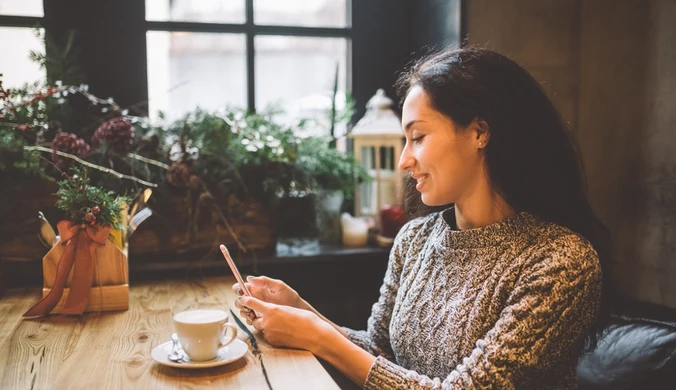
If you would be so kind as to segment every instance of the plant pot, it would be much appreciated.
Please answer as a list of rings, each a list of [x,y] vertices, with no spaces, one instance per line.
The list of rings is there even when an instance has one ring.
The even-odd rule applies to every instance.
[[[299,192],[278,199],[276,210],[277,224],[277,255],[289,255],[312,254],[318,252],[319,246],[315,200],[316,196],[308,192]]]

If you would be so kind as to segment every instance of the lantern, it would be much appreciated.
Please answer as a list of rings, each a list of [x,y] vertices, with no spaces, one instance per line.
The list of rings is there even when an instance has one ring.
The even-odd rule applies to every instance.
[[[355,216],[372,216],[377,223],[378,213],[386,205],[398,205],[403,186],[402,173],[398,166],[398,160],[404,146],[404,135],[401,129],[400,119],[392,109],[393,101],[386,96],[383,89],[378,89],[375,95],[367,102],[365,115],[354,127],[350,135],[353,140],[355,158],[369,174],[372,180],[370,182],[362,183],[357,187],[355,197]]]

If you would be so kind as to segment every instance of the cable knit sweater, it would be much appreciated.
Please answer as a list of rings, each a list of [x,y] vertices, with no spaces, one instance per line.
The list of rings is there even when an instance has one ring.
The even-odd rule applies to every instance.
[[[395,240],[378,302],[374,304],[366,331],[345,330],[352,341],[377,357],[368,374],[364,389],[577,389],[575,369],[586,331],[598,314],[601,286],[601,271],[598,256],[588,241],[566,228],[540,220],[527,213],[520,213],[487,227],[456,231],[453,208],[408,222]]]

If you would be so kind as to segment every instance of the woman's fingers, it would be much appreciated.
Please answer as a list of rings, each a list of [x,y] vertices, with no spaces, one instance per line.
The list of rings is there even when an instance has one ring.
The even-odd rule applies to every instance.
[[[264,330],[263,321],[263,319],[261,318],[257,318],[252,321],[251,320],[247,320],[252,324],[255,329],[260,330]]]
[[[239,302],[240,305],[249,309],[257,312],[264,313],[271,309],[274,305],[264,302],[254,297],[243,296],[236,299],[236,306]]]

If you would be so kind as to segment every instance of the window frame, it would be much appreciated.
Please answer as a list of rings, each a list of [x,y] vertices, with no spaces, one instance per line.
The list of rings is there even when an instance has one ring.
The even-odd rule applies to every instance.
[[[351,26],[352,10],[352,0],[346,0],[346,27],[319,27],[263,25],[254,23],[254,0],[245,0],[245,24],[191,22],[177,21],[151,21],[145,20],[145,0],[144,3],[144,26],[145,32],[152,31],[175,32],[218,33],[231,33],[244,34],[245,38],[246,64],[246,83],[247,109],[252,112],[256,112],[255,79],[255,51],[254,42],[256,36],[285,36],[323,38],[346,38],[346,92],[352,92],[352,49],[353,31]]]

